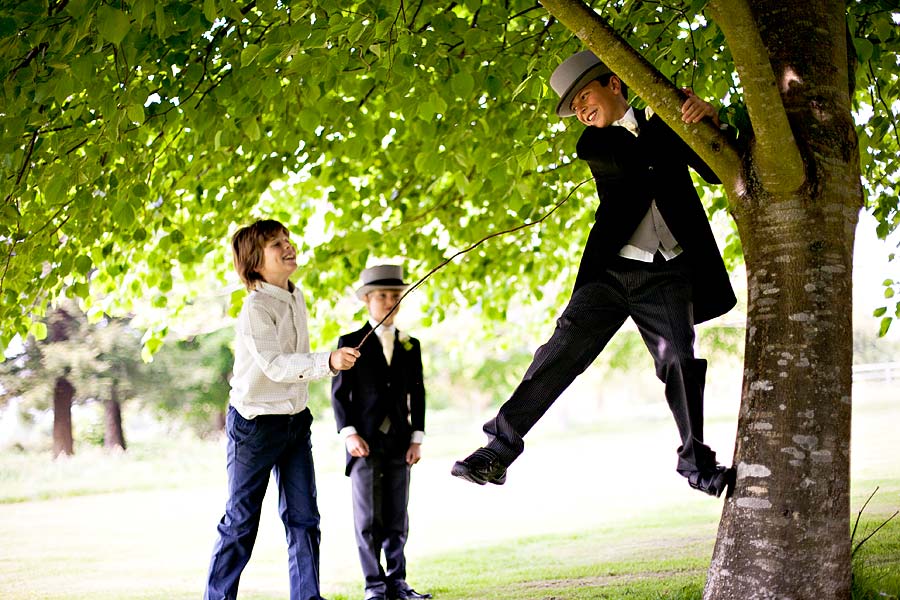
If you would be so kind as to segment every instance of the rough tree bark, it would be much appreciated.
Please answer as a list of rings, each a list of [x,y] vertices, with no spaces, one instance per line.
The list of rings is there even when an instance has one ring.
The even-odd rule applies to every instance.
[[[855,228],[863,201],[857,143],[852,116],[844,3],[836,0],[753,0],[712,0],[709,13],[722,29],[737,66],[754,131],[753,143],[741,148],[721,148],[722,140],[707,128],[681,126],[673,109],[674,89],[591,10],[578,0],[540,0],[547,10],[578,36],[702,156],[723,180],[741,237],[747,267],[749,296],[744,379],[734,461],[739,473],[733,496],[726,500],[704,596],[704,600],[801,599],[817,600],[850,598],[849,475],[852,345],[852,256]]]

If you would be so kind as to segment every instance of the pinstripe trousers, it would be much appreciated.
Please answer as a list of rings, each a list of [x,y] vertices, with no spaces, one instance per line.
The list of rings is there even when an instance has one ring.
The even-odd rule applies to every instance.
[[[686,271],[686,261],[683,254],[669,261],[648,263],[617,257],[596,280],[577,288],[559,319],[551,339],[539,348],[523,379],[508,401],[502,405],[496,417],[484,425],[489,448],[497,452],[504,465],[513,462],[524,449],[524,437],[574,379],[592,363],[629,316],[633,319],[655,363],[657,377],[665,384],[665,395],[678,428],[682,443],[677,450],[678,459],[676,468],[683,476],[697,470],[707,470],[716,465],[715,454],[703,441],[703,394],[707,361],[693,357],[694,327],[692,305],[692,290]]]

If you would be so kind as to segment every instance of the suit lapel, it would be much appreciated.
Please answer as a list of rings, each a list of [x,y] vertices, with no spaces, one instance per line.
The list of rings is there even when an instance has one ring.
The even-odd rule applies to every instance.
[[[373,331],[360,349],[361,352],[366,359],[371,362],[373,367],[387,367],[380,341],[376,333]],[[360,329],[361,339],[372,330],[372,326],[368,322]]]
[[[394,334],[394,344],[391,364],[390,366],[392,371],[398,370],[401,367],[404,360],[405,350],[399,339],[399,331],[395,329]]]

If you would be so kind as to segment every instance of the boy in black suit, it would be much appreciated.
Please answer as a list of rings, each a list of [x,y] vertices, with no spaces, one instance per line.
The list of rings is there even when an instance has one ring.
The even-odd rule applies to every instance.
[[[588,163],[596,184],[600,201],[582,258],[573,293],[549,341],[539,348],[520,385],[494,418],[483,426],[489,443],[453,466],[452,475],[480,484],[504,484],[508,465],[524,451],[524,436],[577,375],[592,363],[627,318],[632,317],[652,357],[681,438],[676,469],[696,489],[719,497],[734,480],[734,471],[718,464],[713,451],[703,443],[703,392],[707,361],[694,357],[694,325],[727,312],[737,303],[704,210],[688,172],[689,165],[710,183],[719,183],[715,175],[683,141],[651,111],[637,111],[629,106],[625,84],[590,51],[582,51],[566,59],[553,73],[549,82],[560,98],[555,112],[562,117],[575,116],[586,127],[577,144],[578,157]],[[707,118],[719,125],[715,108],[687,90],[681,118],[691,124]],[[625,448],[619,460],[628,460]]]
[[[380,265],[363,270],[362,284],[355,295],[367,305],[370,320],[358,331],[340,337],[338,347],[359,348],[361,354],[352,372],[344,370],[334,378],[332,386],[332,403],[338,430],[345,440],[347,455],[346,474],[351,477],[355,529],[359,555],[364,576],[366,600],[396,600],[431,598],[430,594],[418,593],[407,584],[404,549],[408,534],[408,518],[407,511],[411,466],[419,462],[424,432],[425,394],[419,341],[396,329],[394,325],[395,307],[407,285],[403,281],[402,266]],[[385,567],[379,561],[383,549],[385,556]],[[363,340],[383,320],[374,333]]]

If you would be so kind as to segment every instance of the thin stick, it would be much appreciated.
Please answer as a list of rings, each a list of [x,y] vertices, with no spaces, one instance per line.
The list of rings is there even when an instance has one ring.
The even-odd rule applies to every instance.
[[[363,338],[359,345],[355,349],[358,351],[366,341],[370,335],[376,331],[384,322],[388,318],[392,315],[406,296],[416,289],[432,275],[444,267],[456,258],[471,251],[489,239],[521,230],[541,223],[545,220],[563,205],[572,195],[575,191],[583,185],[592,180],[589,178],[579,183],[560,201],[554,204],[553,208],[539,219],[533,222],[521,224],[513,228],[493,233],[483,238],[466,248],[457,252],[429,271],[425,276],[420,279],[413,285],[408,288],[391,309]]]
[[[851,533],[851,541],[854,539],[862,514],[868,504],[881,487],[877,485],[874,491],[870,495],[862,506],[858,513],[853,529]]]
[[[898,510],[889,517],[867,536],[862,540],[856,546],[851,553],[851,557],[853,557],[863,544],[871,538],[882,528],[886,525],[899,514],[900,514],[900,510]]]

